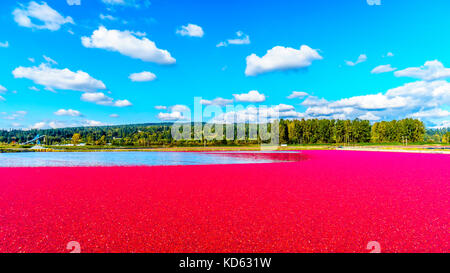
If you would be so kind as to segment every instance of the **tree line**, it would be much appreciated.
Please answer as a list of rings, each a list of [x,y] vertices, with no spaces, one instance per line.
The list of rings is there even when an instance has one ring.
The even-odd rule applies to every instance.
[[[252,133],[252,125],[246,124],[235,124],[231,126],[215,124],[213,130],[217,131],[221,125],[224,133],[223,139],[209,139],[202,135],[194,139],[194,129],[195,124],[191,124],[192,128],[192,139],[182,140],[175,140],[172,136],[172,123],[156,123],[152,124],[121,125],[113,126],[65,128],[38,130],[0,130],[0,143],[22,143],[31,139],[38,134],[46,136],[42,144],[51,145],[69,144],[104,145],[129,146],[144,147],[166,145],[236,145],[258,144],[268,139]],[[385,143],[401,143],[407,139],[408,143],[414,143],[427,141],[434,142],[450,142],[450,134],[447,129],[439,131],[426,130],[422,121],[415,119],[408,119],[376,122],[372,124],[366,120],[337,120],[319,119],[279,120],[279,141],[283,144],[318,144]],[[243,126],[245,133],[244,137],[231,139],[226,139],[227,129],[232,130],[235,136],[238,126]],[[430,138],[429,133],[435,134],[439,133],[439,137]],[[270,124],[268,126],[271,131]]]

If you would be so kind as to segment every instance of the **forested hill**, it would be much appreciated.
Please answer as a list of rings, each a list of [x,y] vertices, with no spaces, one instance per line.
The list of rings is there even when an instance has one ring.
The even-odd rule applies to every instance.
[[[426,130],[424,125],[420,120],[410,119],[377,122],[372,124],[365,120],[352,120],[304,119],[302,120],[281,120],[279,124],[280,128],[280,142],[292,144],[343,143],[390,143],[395,142],[400,143],[407,138],[409,143],[426,141],[437,142],[448,142],[450,138],[450,133],[448,129],[436,130]],[[205,140],[176,141],[172,139],[171,131],[172,123],[150,123],[146,124],[120,125],[111,126],[62,128],[41,130],[0,130],[0,143],[22,143],[33,138],[38,134],[47,136],[42,142],[48,145],[76,143],[85,143],[89,145],[100,145],[143,146],[176,144],[185,145],[196,145],[205,144]],[[259,143],[260,140],[249,137],[249,125],[245,123],[246,133],[245,139],[231,140],[216,140],[206,141],[210,145],[241,145]],[[226,126],[222,124],[224,133],[226,135]]]

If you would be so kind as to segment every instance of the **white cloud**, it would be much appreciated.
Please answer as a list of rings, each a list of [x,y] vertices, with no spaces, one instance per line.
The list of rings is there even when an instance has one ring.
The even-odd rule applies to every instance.
[[[111,15],[107,15],[101,14],[99,15],[100,19],[104,20],[108,20],[113,21],[117,20],[117,18]]]
[[[31,58],[28,58],[29,61],[33,63],[35,62],[35,59],[30,57]]]
[[[436,124],[442,124],[442,119],[448,118],[449,111],[441,108],[450,106],[450,83],[446,81],[417,81],[419,82],[408,83],[398,87],[387,90],[385,93],[371,94],[346,98],[335,101],[329,101],[310,96],[300,104],[307,107],[305,114],[305,118],[327,118],[352,119],[357,118],[374,121],[377,120],[386,120],[399,119],[409,117],[420,118],[429,126]]]
[[[158,105],[158,106],[153,107],[158,110],[164,110],[168,108],[165,106]]]
[[[386,56],[388,57],[392,57],[395,55],[391,52],[388,52]]]
[[[319,99],[319,98],[314,96],[310,96],[304,100],[301,104],[301,105],[306,106],[320,106],[328,104],[328,101],[323,98]]]
[[[124,0],[102,0],[102,2],[106,4],[117,5],[125,5],[126,3],[126,1]]]
[[[385,65],[380,65],[374,68],[371,72],[373,74],[377,74],[389,72],[395,71],[398,68],[394,68],[389,64]]]
[[[128,77],[134,82],[146,82],[155,80],[157,78],[155,74],[150,72],[144,71],[145,72],[135,73],[132,74]]]
[[[250,44],[250,40],[249,36],[245,34],[241,31],[237,31],[239,32],[236,32],[237,38],[229,39],[226,41],[221,42],[215,46],[220,47],[228,46],[229,44],[234,45],[241,45]]]
[[[314,117],[321,116],[328,116],[333,114],[342,113],[343,111],[343,110],[335,108],[332,108],[327,105],[328,106],[313,106],[308,108],[305,112],[308,116]]]
[[[81,5],[81,0],[67,0],[67,4],[71,6],[74,5]]]
[[[18,67],[12,72],[15,78],[26,78],[32,80],[34,83],[45,86],[49,90],[57,89],[68,90],[73,90],[91,92],[101,89],[106,89],[106,87],[102,81],[94,79],[87,73],[80,70],[76,72],[73,72],[67,68],[61,69],[52,68],[46,64],[42,64],[37,67]]]
[[[295,110],[295,107],[291,105],[281,104],[275,106],[271,109],[273,109],[278,112],[284,112],[288,111]]]
[[[189,111],[189,108],[187,106],[183,105],[173,105],[175,106],[171,106],[170,109],[171,111],[178,112],[185,112]]]
[[[102,2],[109,5],[118,6],[131,6],[136,8],[140,8],[142,6],[146,7],[150,6],[150,1],[148,0],[102,0]]]
[[[11,114],[4,117],[4,119],[9,120],[14,120],[21,119],[26,115],[29,113],[27,111],[19,110],[21,111],[17,111]],[[6,114],[8,113],[4,113],[2,114]]]
[[[410,115],[411,117],[416,118],[437,118],[450,117],[450,113],[449,111],[438,108],[433,108],[433,109],[422,111],[417,112]]]
[[[161,120],[164,121],[172,121],[180,120],[184,120],[188,119],[184,116],[183,116],[181,112],[178,112],[174,111],[176,112],[164,113],[159,113],[157,117]]]
[[[107,96],[103,93],[102,92],[99,92],[95,93],[83,93],[80,99],[87,102],[91,102],[99,105],[112,106],[121,107],[125,107],[132,106],[131,102],[127,100],[115,100]]]
[[[120,107],[125,107],[132,106],[132,103],[127,100],[116,100],[113,104],[113,106]]]
[[[46,2],[37,3],[34,1],[30,1],[27,7],[21,4],[19,8],[17,8],[13,11],[14,19],[18,24],[20,26],[31,28],[40,29],[47,29],[53,31],[59,30],[61,26],[68,23],[70,24],[74,24],[73,20],[70,16],[64,17],[55,10],[48,6]],[[41,24],[36,24],[32,21],[40,21]]]
[[[60,109],[54,113],[55,115],[60,116],[68,116],[77,117],[82,115],[79,111],[70,109],[66,110],[67,109]]]
[[[165,113],[162,112],[157,115],[158,119],[162,120],[163,121],[183,121],[190,120],[190,110],[187,106],[183,105],[174,105],[169,108],[171,112]]]
[[[21,111],[16,111],[17,114],[22,115],[26,115],[27,113],[27,111],[19,110]]]
[[[415,67],[407,68],[403,70],[397,71],[393,74],[397,77],[407,77],[419,79],[426,81],[431,81],[449,78],[450,76],[450,68],[445,68],[443,64],[437,60],[432,61],[427,61],[423,66],[419,67]]]
[[[254,102],[252,103],[259,102],[264,102],[266,98],[264,94],[260,94],[257,90],[252,90],[247,93],[239,94],[233,94],[234,97],[236,101],[241,102]]]
[[[7,90],[7,88],[3,87],[5,86],[0,85],[0,93],[5,93]]]
[[[112,114],[110,115],[109,116],[109,117],[113,118],[117,118],[120,116],[117,114]]]
[[[3,48],[8,48],[9,46],[9,42],[7,41],[3,42],[0,42],[0,47]]]
[[[33,86],[29,87],[30,90],[36,91],[40,91],[37,87]]]
[[[152,62],[160,64],[174,64],[176,61],[167,50],[158,49],[154,42],[144,37],[140,39],[134,36],[132,32],[128,31],[109,30],[102,26],[95,30],[91,36],[92,37],[83,37],[81,38],[83,46],[90,48],[99,48],[120,53],[126,56],[148,62]]]
[[[349,66],[355,66],[360,63],[362,63],[366,61],[367,61],[367,56],[365,54],[361,54],[355,62],[349,61],[345,61],[345,63]]]
[[[189,24],[185,26],[182,26],[178,29],[177,29],[176,33],[182,36],[197,37],[201,38],[202,37],[204,36],[204,32],[202,28],[200,26],[193,24]]]
[[[57,64],[57,62],[51,58],[44,55],[43,56],[43,57],[47,63],[52,64]]]
[[[355,107],[359,109],[370,110],[380,110],[388,108],[399,108],[407,106],[409,102],[408,98],[398,96],[392,97],[388,97],[380,93],[373,95],[369,95],[357,96],[349,98],[345,98],[329,104],[332,107]]]
[[[214,105],[223,106],[228,105],[233,103],[233,100],[231,99],[225,99],[220,97],[212,100],[203,100],[203,99],[199,102],[203,105]]]
[[[289,105],[281,104],[276,106],[268,107],[263,106],[259,107],[251,106],[241,110],[235,109],[222,114],[217,115],[211,119],[210,123],[224,123],[226,124],[238,122],[263,123],[269,120],[279,118],[303,118],[305,114],[296,112],[294,107]]]
[[[53,129],[68,127],[64,122],[58,121],[50,121],[52,122],[48,122],[48,127],[52,128]]]
[[[381,5],[381,0],[367,0],[367,4],[371,6],[375,5],[379,6],[377,5]]]
[[[402,86],[388,90],[386,93],[386,96],[391,97],[401,96],[402,97],[408,98],[410,102],[409,106],[412,107],[414,106],[419,107],[419,106],[426,107],[435,107],[441,105],[450,105],[450,84],[446,81],[435,81],[431,82],[423,81],[408,83]]]
[[[113,100],[112,98],[108,97],[103,93],[102,92],[99,92],[95,93],[84,93],[81,98],[83,101],[92,102],[99,104],[110,104]]]
[[[75,121],[71,121],[69,122],[56,120],[48,121],[44,121],[38,122],[30,126],[30,129],[55,129],[60,128],[81,127],[99,126],[103,126],[108,125],[102,122],[93,120],[89,120],[85,119],[87,120]]]
[[[267,51],[266,55],[259,57],[256,54],[252,54],[246,58],[247,66],[245,72],[246,76],[253,76],[274,71],[287,70],[305,68],[311,65],[314,60],[319,60],[323,59],[316,50],[313,49],[306,45],[302,45],[299,50],[287,47],[277,46]]]
[[[49,127],[47,123],[45,122],[38,122],[31,126],[31,129],[42,129],[46,127]]]
[[[147,34],[146,32],[136,31],[131,31],[129,32],[136,36],[140,37],[144,37],[148,35]]]
[[[239,45],[246,44],[250,44],[250,40],[248,35],[245,34],[241,31],[237,31],[236,34],[238,38],[230,39],[226,40],[228,41],[228,44]]]
[[[367,112],[366,114],[359,116],[359,119],[363,120],[376,121],[382,119],[371,112]]]
[[[100,126],[105,126],[106,124],[102,122],[93,120],[85,120],[84,122],[84,126],[89,126],[93,127]]]
[[[309,93],[298,91],[293,91],[292,94],[287,97],[289,99],[299,98],[303,98],[309,95],[307,94]]]

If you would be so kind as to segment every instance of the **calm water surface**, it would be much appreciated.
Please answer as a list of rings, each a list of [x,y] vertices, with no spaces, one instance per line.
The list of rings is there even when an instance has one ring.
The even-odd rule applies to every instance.
[[[0,154],[0,167],[23,167],[68,166],[147,166],[170,165],[199,165],[222,164],[268,163],[275,162],[291,161],[295,160],[295,154],[290,152],[216,152],[212,153],[186,152],[48,152],[44,153],[36,152],[31,152],[27,153],[8,153]]]

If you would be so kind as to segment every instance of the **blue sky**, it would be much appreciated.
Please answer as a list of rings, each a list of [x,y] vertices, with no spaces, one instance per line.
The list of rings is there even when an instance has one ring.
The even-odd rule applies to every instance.
[[[403,0],[299,1],[260,1],[92,0],[66,0],[28,1],[4,0],[0,15],[0,128],[44,128],[170,121],[187,119],[186,107],[193,109],[194,97],[201,97],[204,107],[219,107],[229,113],[216,116],[215,120],[228,122],[230,117],[253,118],[252,106],[266,105],[272,114],[285,118],[361,118],[375,121],[414,117],[422,119],[430,127],[450,127],[450,43],[448,11],[450,2],[445,0],[427,1]],[[224,105],[242,105],[248,109],[232,110]]]

